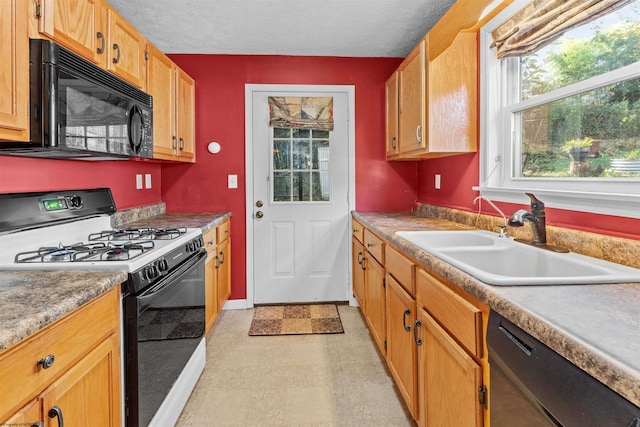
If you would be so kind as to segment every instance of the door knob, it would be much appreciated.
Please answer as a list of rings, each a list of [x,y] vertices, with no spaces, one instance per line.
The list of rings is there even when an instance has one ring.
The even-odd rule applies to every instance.
[[[261,207],[263,206],[263,202],[260,200],[259,199],[256,203],[256,207],[260,208]]]
[[[257,211],[255,215],[256,215],[256,218],[262,218],[264,215],[262,211]]]

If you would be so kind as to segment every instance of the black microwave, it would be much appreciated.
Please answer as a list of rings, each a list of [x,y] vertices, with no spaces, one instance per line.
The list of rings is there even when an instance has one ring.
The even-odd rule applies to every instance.
[[[30,142],[0,143],[0,154],[46,158],[95,160],[106,160],[136,158],[153,158],[152,123],[152,97],[148,94],[51,41],[32,38],[30,42]]]

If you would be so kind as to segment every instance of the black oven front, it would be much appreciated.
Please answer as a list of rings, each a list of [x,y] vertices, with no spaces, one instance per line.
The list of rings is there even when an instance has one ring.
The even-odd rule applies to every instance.
[[[125,353],[125,411],[128,427],[148,426],[151,421],[203,338],[205,327],[205,268],[206,250],[200,249],[186,261],[159,281],[136,294],[131,294],[124,297]]]

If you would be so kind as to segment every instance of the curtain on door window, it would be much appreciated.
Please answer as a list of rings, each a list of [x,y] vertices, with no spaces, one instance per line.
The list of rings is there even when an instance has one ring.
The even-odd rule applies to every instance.
[[[270,120],[269,125],[273,127],[298,128],[308,129],[325,130],[332,131],[334,126],[333,115],[333,97],[269,97]]]

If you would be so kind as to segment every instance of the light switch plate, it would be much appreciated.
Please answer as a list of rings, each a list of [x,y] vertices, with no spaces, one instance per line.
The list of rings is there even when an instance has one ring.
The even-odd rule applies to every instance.
[[[441,175],[439,174],[435,174],[435,189],[440,189],[441,185]]]
[[[136,174],[136,189],[142,189],[143,187],[143,178],[142,174]]]
[[[228,188],[230,189],[234,189],[238,188],[238,184],[237,175],[228,175]]]
[[[148,189],[152,188],[152,175],[150,174],[145,174],[145,188]]]

